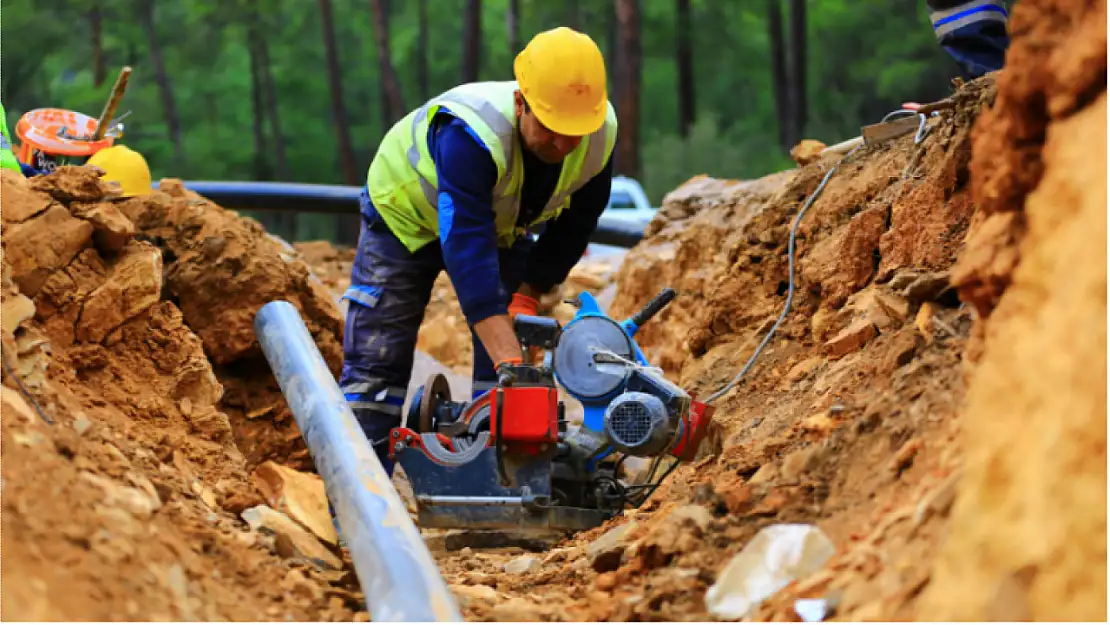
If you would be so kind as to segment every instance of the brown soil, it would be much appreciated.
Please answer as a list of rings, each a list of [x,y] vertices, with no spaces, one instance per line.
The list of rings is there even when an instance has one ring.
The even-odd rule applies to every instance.
[[[834,620],[1106,620],[1106,3],[1024,0],[1014,9],[1008,69],[955,90],[956,107],[933,121],[921,146],[910,136],[858,152],[841,166],[798,227],[796,289],[791,312],[743,380],[717,402],[716,420],[697,462],[678,468],[643,507],[538,554],[517,549],[434,551],[446,578],[470,620],[708,620],[705,596],[726,564],[763,528],[776,523],[813,523],[837,549],[821,570],[780,590],[748,616],[760,620],[797,620],[795,598],[835,598]],[[301,309],[330,366],[338,372],[342,316],[334,301],[346,285],[352,253],[315,242],[288,248],[256,226],[164,180],[162,193],[121,202],[85,168],[66,168],[30,183],[3,173],[3,513],[4,619],[366,619],[353,576],[293,555],[269,534],[249,529],[238,513],[266,499],[251,474],[266,459],[310,470],[306,449],[251,335],[252,314],[267,300],[287,298]],[[746,182],[696,178],[669,195],[648,236],[617,269],[585,265],[544,308],[565,317],[558,300],[579,290],[616,290],[613,315],[630,314],[666,285],[680,296],[638,335],[650,360],[701,397],[724,386],[744,364],[782,311],[788,282],[787,241],[797,211],[836,160],[810,157],[797,169]],[[419,347],[466,373],[470,336],[444,277],[429,308]],[[591,561],[597,538],[619,525],[630,525],[606,557]]]
[[[997,103],[976,128],[973,170],[977,198],[986,213],[961,260],[961,294],[984,314],[978,333],[985,337],[981,359],[969,388],[964,424],[966,447],[965,472],[948,537],[938,557],[933,583],[926,592],[922,616],[942,620],[1106,620],[1106,549],[1106,205],[1106,2],[1020,2],[1010,23],[1016,37],[1007,62],[1014,69],[1000,77]],[[990,222],[1009,224],[1008,233]]]
[[[276,419],[245,420],[265,391],[248,398],[234,392],[252,379],[277,388],[253,339],[253,314],[264,302],[281,297],[300,307],[324,355],[337,371],[342,324],[326,290],[313,281],[308,268],[258,227],[164,180],[161,192],[139,199],[115,200],[90,168],[66,168],[30,182],[4,171],[3,398],[3,618],[15,620],[318,620],[349,620],[362,608],[348,576],[277,555],[274,538],[246,528],[237,513],[263,501],[249,475],[268,441],[300,440],[295,430]]]

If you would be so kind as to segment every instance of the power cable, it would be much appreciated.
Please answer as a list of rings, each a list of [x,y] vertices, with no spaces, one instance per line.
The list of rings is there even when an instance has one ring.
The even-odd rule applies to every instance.
[[[795,240],[797,227],[807,211],[824,189],[828,182],[842,164],[864,146],[860,145],[850,151],[835,164],[826,174],[817,188],[804,203],[794,221],[788,240],[788,268],[789,280],[787,297],[784,308],[777,321],[768,332],[760,344],[737,375],[727,384],[722,388],[708,397],[704,403],[711,403],[732,389],[750,369],[762,351],[770,341],[781,324],[785,319],[790,309],[795,290]]]
[[[822,192],[830,179],[851,156],[864,145],[859,145],[843,156],[826,174],[818,186],[801,207],[793,223],[788,240],[788,271],[789,277],[787,297],[782,313],[743,367],[730,382],[707,398],[704,403],[712,403],[733,388],[749,370],[787,316],[791,306],[795,290],[795,240],[797,228],[805,214]],[[927,116],[908,109],[900,109],[884,115],[882,122],[887,122],[891,118],[900,114],[920,116],[920,122],[914,141],[915,145],[919,145],[926,135]]]

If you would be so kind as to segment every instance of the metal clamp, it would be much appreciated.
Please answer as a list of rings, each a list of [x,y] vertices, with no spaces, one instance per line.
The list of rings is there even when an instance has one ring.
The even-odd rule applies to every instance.
[[[448,466],[459,466],[473,461],[486,449],[491,434],[487,431],[477,434],[474,443],[456,452],[446,449],[439,440],[436,433],[422,433],[420,437],[423,447],[429,457],[437,463]]]

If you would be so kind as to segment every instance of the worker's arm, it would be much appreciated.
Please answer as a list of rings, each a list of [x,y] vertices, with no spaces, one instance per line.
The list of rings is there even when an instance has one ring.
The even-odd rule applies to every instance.
[[[440,241],[445,264],[464,314],[495,365],[507,361],[520,361],[521,348],[508,313],[507,303],[509,296],[505,291],[500,278],[496,233],[492,203],[492,191],[497,179],[496,166],[487,148],[465,122],[443,112],[438,116],[428,145],[436,165],[438,181],[438,212]]]
[[[524,278],[525,286],[536,297],[547,292],[565,280],[570,271],[581,258],[587,247],[601,215],[608,204],[611,188],[613,168],[611,157],[602,171],[573,194],[570,204],[557,218],[549,222],[530,254]]]

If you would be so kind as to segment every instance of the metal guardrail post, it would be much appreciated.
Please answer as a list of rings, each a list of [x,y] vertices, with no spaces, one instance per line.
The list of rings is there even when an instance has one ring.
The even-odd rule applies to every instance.
[[[373,621],[462,621],[457,604],[385,471],[370,446],[296,308],[290,302],[277,300],[264,305],[256,315],[254,326],[261,348],[288,402],[332,502]]]

